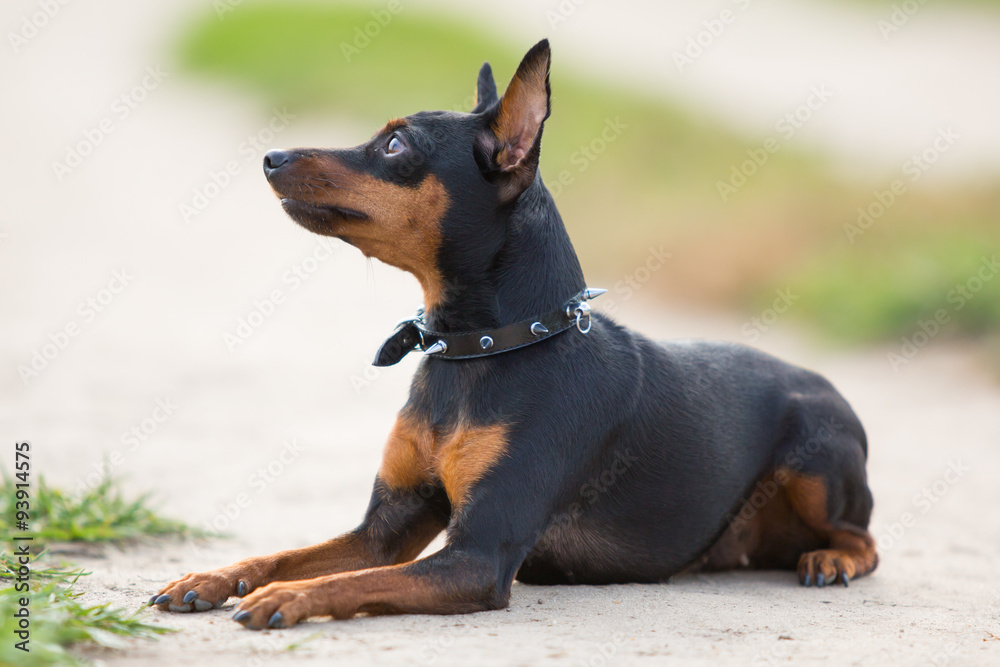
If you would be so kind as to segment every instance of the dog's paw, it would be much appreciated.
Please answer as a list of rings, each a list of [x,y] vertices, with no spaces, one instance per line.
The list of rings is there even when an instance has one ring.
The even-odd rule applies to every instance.
[[[250,629],[257,630],[268,628],[285,628],[290,627],[314,614],[312,610],[313,604],[312,596],[317,592],[311,582],[274,582],[260,588],[241,601],[236,607],[233,620]]]
[[[178,612],[205,611],[222,606],[232,596],[243,597],[250,592],[250,585],[237,575],[225,570],[215,570],[201,573],[191,573],[166,586],[150,598],[148,605],[157,606],[160,610]]]
[[[797,569],[800,583],[807,587],[814,585],[820,588],[827,585],[841,584],[845,587],[849,586],[849,581],[856,575],[856,567],[854,561],[850,554],[836,550],[819,550],[803,554],[800,558]]]

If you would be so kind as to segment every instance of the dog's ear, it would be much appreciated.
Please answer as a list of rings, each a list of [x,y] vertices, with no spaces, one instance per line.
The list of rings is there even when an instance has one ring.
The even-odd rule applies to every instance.
[[[542,40],[525,55],[499,103],[486,110],[486,127],[479,133],[476,158],[487,179],[499,185],[501,201],[510,201],[526,189],[534,179],[538,165],[543,124],[550,112],[550,89],[549,82],[550,50],[548,40]]]
[[[480,70],[478,75],[476,101],[475,106],[471,113],[480,113],[484,111],[497,101],[498,98],[496,86],[491,67],[489,62],[485,62]]]

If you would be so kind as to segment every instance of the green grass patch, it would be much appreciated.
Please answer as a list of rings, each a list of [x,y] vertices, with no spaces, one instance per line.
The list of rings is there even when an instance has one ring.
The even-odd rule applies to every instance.
[[[121,541],[150,537],[194,535],[195,531],[181,522],[162,517],[149,506],[149,495],[144,495],[132,500],[126,500],[116,479],[106,478],[99,484],[83,493],[74,495],[49,486],[40,475],[36,484],[31,490],[30,505],[31,533],[39,542],[98,542]],[[11,534],[14,527],[10,522],[14,517],[15,483],[4,470],[2,488],[0,492],[0,532]]]
[[[958,335],[987,336],[1000,320],[1000,276],[983,281],[981,275],[995,276],[993,245],[975,238],[930,233],[924,236],[896,238],[890,246],[873,240],[869,247],[844,248],[816,258],[788,282],[801,300],[801,316],[816,324],[832,338],[849,342],[863,342],[913,333],[921,322],[939,317],[947,324],[940,330],[947,338]]]
[[[132,613],[112,607],[108,604],[87,605],[80,602],[81,593],[73,589],[78,580],[90,574],[82,570],[71,570],[64,567],[42,566],[43,557],[32,559],[29,590],[19,590],[16,586],[20,564],[7,553],[0,552],[0,577],[5,587],[0,590],[0,632],[5,639],[0,645],[0,664],[65,665],[85,665],[89,663],[70,652],[70,648],[89,645],[117,648],[122,646],[124,638],[150,638],[173,631],[167,628],[151,625],[142,620],[143,610]],[[20,599],[29,598],[30,638],[28,654],[17,648],[18,618],[13,615],[20,610]]]
[[[858,342],[906,334],[988,255],[1000,246],[1000,189],[954,188],[930,196],[913,187],[854,245],[847,242],[843,229],[871,199],[873,187],[846,186],[831,174],[822,155],[796,150],[777,129],[761,137],[742,137],[704,115],[653,94],[588,78],[563,65],[556,47],[552,69],[553,113],[545,129],[541,173],[555,196],[591,282],[612,287],[645,263],[651,246],[673,252],[673,258],[641,288],[647,292],[733,307],[754,315],[779,287],[791,287],[802,295],[788,317],[804,319],[836,340]],[[376,130],[386,119],[426,109],[469,110],[479,64],[490,60],[501,91],[530,43],[512,45],[455,19],[407,7],[356,53],[357,30],[372,20],[370,7],[266,2],[237,7],[220,21],[213,11],[197,18],[177,43],[180,70],[258,97],[264,115],[274,106],[288,106],[290,111]],[[953,317],[954,334],[975,336],[1000,327],[1000,308],[992,285]],[[782,146],[736,193],[723,202],[717,187],[770,135]],[[602,146],[600,136],[609,121],[624,127]],[[558,186],[559,177],[569,175],[570,184]],[[585,149],[600,146],[590,159]]]
[[[447,17],[428,14],[409,8],[395,17],[368,46],[347,58],[342,51],[345,43],[353,46],[356,28],[372,20],[370,9],[339,5],[261,3],[239,7],[219,22],[213,12],[194,24],[178,45],[180,66],[184,71],[210,77],[261,97],[265,108],[286,106],[295,113],[309,113],[361,122],[375,132],[387,119],[427,109],[469,110],[472,106],[477,72],[483,61],[490,61],[501,92],[530,44],[513,45]],[[582,79],[560,66],[557,52],[552,73],[553,119],[546,125],[542,169],[550,184],[564,168],[580,182],[600,162],[602,172],[614,171],[635,190],[666,188],[682,195],[695,187],[707,192],[745,148],[735,135],[689,111],[667,105],[657,98]],[[624,127],[606,150],[585,166],[581,148],[600,137],[607,123],[618,119]],[[794,173],[808,167],[805,160],[777,160],[794,164]],[[359,144],[369,136],[357,136]]]

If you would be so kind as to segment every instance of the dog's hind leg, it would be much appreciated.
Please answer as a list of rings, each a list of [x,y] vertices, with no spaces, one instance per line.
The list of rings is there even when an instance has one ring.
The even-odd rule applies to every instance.
[[[867,441],[862,427],[846,403],[835,393],[818,391],[798,398],[796,409],[789,414],[789,432],[795,433],[776,453],[775,479],[781,486],[787,503],[798,524],[818,539],[818,544],[789,550],[785,556],[796,556],[795,566],[801,585],[820,587],[837,583],[847,586],[850,580],[872,572],[878,564],[875,541],[867,529],[874,501],[867,483],[866,467]]]
[[[866,484],[858,485],[832,474],[805,474],[789,471],[785,489],[792,511],[825,542],[826,548],[808,551],[800,555],[796,568],[800,582],[805,586],[815,585],[819,587],[839,583],[847,586],[850,580],[874,571],[878,563],[875,540],[866,528],[871,509],[871,496]],[[846,494],[860,494],[862,498],[851,498]]]
[[[849,580],[872,572],[878,563],[874,540],[867,528],[872,506],[872,499],[865,480],[863,449],[857,441],[845,435],[822,444],[818,452],[802,449],[789,458],[792,465],[783,464],[758,481],[722,535],[689,570],[716,571],[745,568],[760,569],[796,569],[801,584],[821,586],[837,583],[848,584]]]

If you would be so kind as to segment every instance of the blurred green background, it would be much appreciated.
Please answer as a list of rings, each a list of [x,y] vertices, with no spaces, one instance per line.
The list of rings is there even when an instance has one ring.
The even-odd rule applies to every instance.
[[[546,126],[540,171],[556,198],[591,282],[611,287],[644,262],[652,246],[675,253],[666,268],[653,274],[644,291],[660,297],[737,310],[751,316],[774,301],[776,289],[789,290],[799,298],[790,314],[833,344],[893,340],[912,334],[918,322],[948,304],[949,297],[1000,247],[1000,186],[966,185],[909,189],[866,230],[857,229],[858,206],[869,206],[892,178],[866,183],[839,178],[826,154],[784,146],[743,186],[724,201],[717,187],[766,137],[742,136],[692,109],[630,87],[616,88],[561,66],[557,50],[552,74],[553,114]],[[469,109],[479,63],[490,60],[501,90],[529,44],[510,44],[460,21],[411,9],[393,17],[391,36],[380,37],[355,58],[344,55],[342,44],[355,41],[354,28],[371,20],[371,7],[277,4],[244,5],[221,20],[211,10],[189,27],[175,47],[182,71],[256,96],[263,111],[280,104],[297,113],[341,119],[376,129],[388,118],[427,109]],[[1000,282],[987,280],[979,293],[954,312],[941,337],[972,339],[995,346],[1000,323]],[[581,160],[581,148],[599,136],[610,118],[628,125],[594,161]],[[569,170],[573,183],[556,186],[559,173]]]

